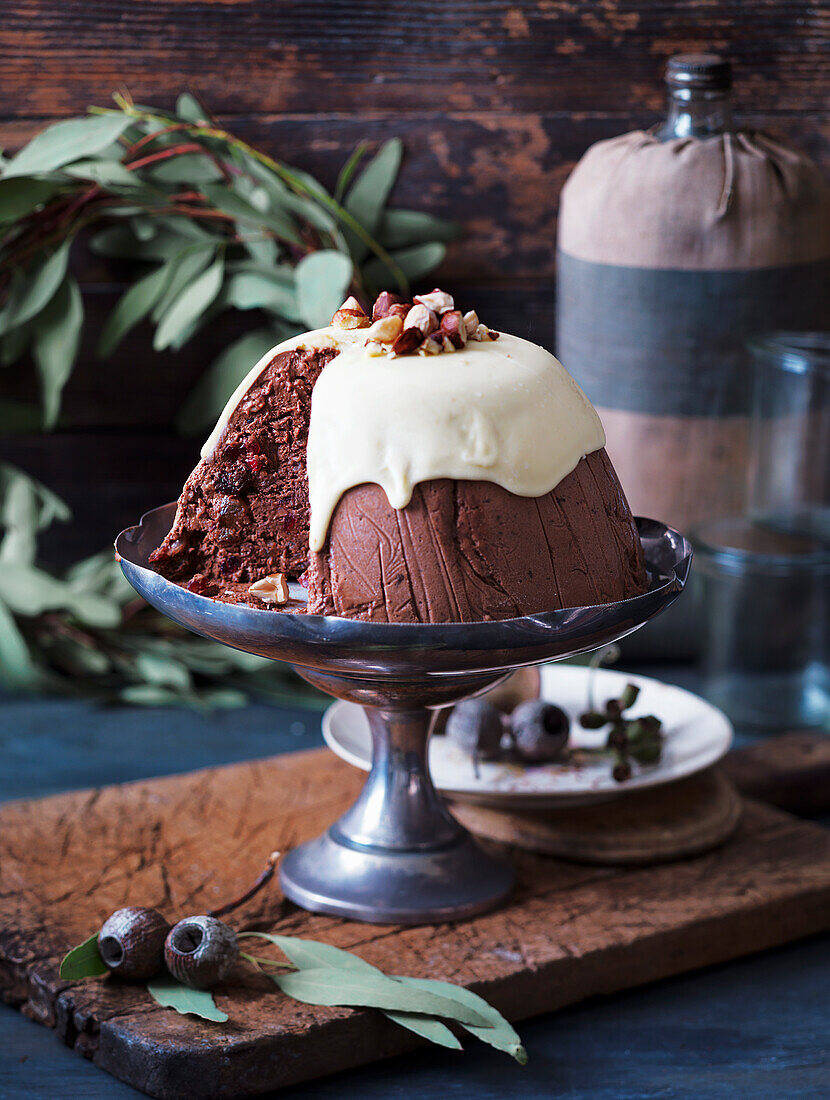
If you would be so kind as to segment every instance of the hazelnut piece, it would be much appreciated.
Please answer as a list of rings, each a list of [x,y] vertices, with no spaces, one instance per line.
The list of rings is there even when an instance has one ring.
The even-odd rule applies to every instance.
[[[154,977],[162,968],[165,941],[171,925],[156,909],[143,907],[125,907],[114,912],[103,924],[98,936],[98,949],[102,960],[112,973],[121,979],[141,981]]]
[[[367,335],[369,339],[381,343],[393,343],[401,333],[404,327],[404,321],[398,316],[390,314],[375,321],[370,328]]]
[[[404,329],[417,328],[426,336],[438,329],[438,318],[436,314],[433,310],[422,304],[416,304],[409,310],[403,323]]]
[[[436,287],[432,292],[425,294],[415,296],[414,301],[423,305],[440,315],[450,310],[454,309],[454,300],[451,295]]]
[[[441,318],[441,332],[452,344],[457,349],[463,348],[467,341],[467,336],[465,324],[460,310],[451,310],[444,313]]]
[[[401,296],[385,291],[378,296],[373,306],[372,315],[372,320],[375,321],[389,315],[393,312],[393,307],[407,305]]]
[[[289,601],[289,591],[284,573],[276,573],[265,577],[257,581],[248,588],[248,592],[256,596],[263,602],[271,604],[283,604]]]
[[[401,334],[395,341],[393,345],[393,351],[395,355],[403,355],[412,353],[424,342],[424,333],[418,328],[412,327],[410,328],[405,328]]]

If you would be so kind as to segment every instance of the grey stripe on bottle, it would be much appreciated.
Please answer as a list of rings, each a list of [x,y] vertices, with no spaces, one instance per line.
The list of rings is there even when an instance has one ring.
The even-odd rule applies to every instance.
[[[709,416],[739,415],[749,410],[751,391],[751,366],[743,343],[748,336],[773,329],[830,330],[830,260],[769,268],[738,270],[676,270],[627,267],[584,261],[560,251],[557,262],[557,356],[596,405],[660,415]]]

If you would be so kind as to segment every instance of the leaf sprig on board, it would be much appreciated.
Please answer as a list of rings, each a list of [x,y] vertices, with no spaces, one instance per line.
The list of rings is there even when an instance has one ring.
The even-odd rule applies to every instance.
[[[453,1023],[494,1048],[509,1054],[521,1065],[527,1064],[527,1054],[515,1029],[490,1003],[470,990],[445,981],[388,975],[353,953],[323,942],[252,931],[238,933],[238,939],[260,939],[278,948],[288,961],[240,952],[240,957],[270,977],[282,993],[306,1005],[378,1008],[388,1019],[437,1045],[460,1051],[462,1044],[448,1024]],[[210,990],[195,990],[175,981],[168,973],[148,981],[147,990],[159,1005],[221,1024],[229,1020],[228,1014],[218,1008]],[[69,952],[60,965],[60,977],[66,980],[99,977],[108,971],[97,948],[97,933]]]

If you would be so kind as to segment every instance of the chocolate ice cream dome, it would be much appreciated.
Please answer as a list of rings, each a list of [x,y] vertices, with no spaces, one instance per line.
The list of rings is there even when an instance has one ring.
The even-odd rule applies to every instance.
[[[647,585],[642,552],[628,505],[604,449],[604,434],[597,414],[577,385],[551,353],[525,340],[485,328],[474,313],[461,314],[448,294],[437,290],[408,304],[390,294],[381,294],[369,319],[354,298],[343,304],[329,327],[280,343],[256,365],[231,398],[185,486],[172,530],[152,558],[159,572],[193,590],[220,599],[291,610],[284,578],[301,576],[308,587],[308,612],[378,621],[437,622],[501,619],[565,607],[614,601],[642,592]]]

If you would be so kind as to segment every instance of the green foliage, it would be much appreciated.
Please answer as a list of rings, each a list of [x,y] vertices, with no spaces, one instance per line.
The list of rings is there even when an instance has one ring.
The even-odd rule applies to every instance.
[[[196,990],[179,983],[167,974],[156,978],[147,983],[148,992],[160,1006],[172,1008],[182,1015],[192,1014],[212,1022],[224,1023],[229,1019],[228,1015],[216,1007],[213,996],[209,990]]]
[[[82,979],[86,977],[99,977],[104,975],[108,972],[108,968],[101,958],[98,946],[98,932],[91,935],[88,939],[68,952],[60,964],[59,975],[62,980],[73,981]]]
[[[242,932],[239,939],[262,939],[278,947],[294,967],[294,973],[271,973],[271,977],[283,992],[304,1003],[318,1005],[356,1005],[380,1008],[388,1018],[434,1043],[453,1049],[461,1049],[461,1043],[443,1020],[455,1022],[482,1041],[510,1055],[522,1066],[527,1062],[527,1055],[515,1030],[505,1018],[483,998],[469,990],[448,982],[386,975],[376,967],[350,952],[320,942],[259,932]],[[242,955],[261,966],[284,966],[275,960],[257,959]]]
[[[393,138],[369,158],[362,143],[343,167],[334,196],[307,173],[280,163],[220,128],[192,95],[184,94],[172,113],[138,105],[119,94],[115,107],[49,126],[11,159],[0,162],[0,365],[7,370],[30,352],[41,392],[41,427],[50,431],[59,421],[62,393],[70,378],[83,331],[84,301],[68,265],[81,229],[95,253],[130,263],[130,283],[98,334],[98,354],[112,356],[126,335],[143,321],[154,327],[154,349],[175,351],[227,310],[257,311],[249,333],[222,349],[186,400],[176,423],[183,432],[196,434],[209,428],[246,372],[271,346],[304,328],[323,326],[350,292],[368,301],[381,289],[424,276],[441,261],[455,227],[422,212],[390,209],[387,203],[402,161],[401,141]],[[60,500],[21,471],[0,463],[0,684],[15,690],[80,691],[147,705],[236,706],[252,691],[280,699],[291,675],[266,662],[187,635],[136,600],[109,554],[99,555],[59,576],[37,564],[37,535],[53,522],[70,518]],[[35,407],[0,398],[0,434],[33,429]],[[301,687],[299,700],[318,708],[320,696]]]

